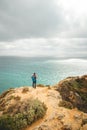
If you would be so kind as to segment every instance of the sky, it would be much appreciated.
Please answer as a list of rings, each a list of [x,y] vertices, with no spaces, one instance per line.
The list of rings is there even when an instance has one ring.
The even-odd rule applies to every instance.
[[[17,56],[38,57],[45,57],[70,58],[87,58],[87,0],[0,0],[0,56]]]

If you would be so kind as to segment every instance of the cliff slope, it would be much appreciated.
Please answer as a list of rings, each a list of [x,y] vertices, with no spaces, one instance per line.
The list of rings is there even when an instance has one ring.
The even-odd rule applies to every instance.
[[[23,130],[86,130],[87,128],[87,112],[86,114],[87,107],[86,103],[87,99],[87,76],[84,76],[80,77],[70,77],[65,79],[61,81],[57,84],[52,87],[40,86],[35,89],[30,87],[23,87],[12,89],[9,90],[0,95],[0,116],[10,111],[6,111],[12,106],[15,105],[20,107],[19,103],[21,100],[22,104],[21,104],[22,106],[24,101],[24,103],[28,100],[33,99],[37,99],[42,102],[46,105],[47,109],[45,116],[43,118],[39,119],[33,123],[25,129]],[[82,107],[83,105],[84,107],[84,108]],[[61,103],[62,101],[62,105]],[[64,103],[66,104],[63,104]],[[68,109],[69,108],[71,109]]]

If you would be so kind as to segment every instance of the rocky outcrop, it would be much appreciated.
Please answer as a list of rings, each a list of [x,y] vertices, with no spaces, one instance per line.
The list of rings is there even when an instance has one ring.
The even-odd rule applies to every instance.
[[[75,108],[75,107],[82,111],[87,113],[87,75],[83,75],[85,76],[77,77],[69,77],[61,81],[56,85],[57,89],[60,93],[62,97],[63,100],[68,102],[72,104],[73,108]]]
[[[37,104],[36,101],[40,101],[43,104],[45,104],[47,110],[45,116],[43,116],[43,118],[37,120],[30,125],[26,128],[23,130],[86,130],[87,128],[87,105],[87,76],[85,75],[86,76],[78,77],[69,77],[59,82],[59,83],[52,87],[51,86],[37,85],[39,86],[35,89],[31,87],[23,87],[12,89],[9,90],[0,95],[0,117],[4,114],[6,114],[10,113],[10,114],[15,116],[15,112],[16,114],[19,110],[19,116],[21,111],[26,114],[26,108],[32,104],[32,102],[29,104],[27,101],[31,100],[29,99],[33,99],[34,102],[35,100],[35,107],[31,105],[31,109],[30,109],[32,113],[36,112],[37,112],[38,108],[36,106],[40,107],[40,104]],[[25,119],[26,115],[23,115],[22,119],[25,121]],[[33,111],[32,110],[32,108],[35,108],[35,110]],[[62,102],[62,104],[60,107],[60,103]],[[30,114],[32,120],[32,114],[31,115]],[[35,115],[34,119],[36,117]]]

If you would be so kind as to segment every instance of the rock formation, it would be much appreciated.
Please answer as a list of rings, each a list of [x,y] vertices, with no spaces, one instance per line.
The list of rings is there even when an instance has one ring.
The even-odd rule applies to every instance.
[[[71,103],[73,108],[77,107],[78,109],[82,111],[87,113],[87,75],[83,75],[85,76],[77,77],[69,77],[59,82],[57,86],[56,84],[57,88],[58,92],[59,91],[61,95],[63,100],[68,102]]]

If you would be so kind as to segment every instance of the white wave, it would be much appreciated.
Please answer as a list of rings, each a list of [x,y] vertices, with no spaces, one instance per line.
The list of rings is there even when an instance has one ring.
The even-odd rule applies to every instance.
[[[54,63],[67,64],[71,64],[76,65],[87,66],[87,60],[85,59],[55,59],[51,60],[48,60],[43,63],[51,63],[54,64],[52,63],[56,64]]]
[[[87,60],[83,59],[67,59],[65,60],[60,60],[60,62],[63,61],[62,62],[75,63],[77,62],[82,63],[82,62],[87,63]]]

